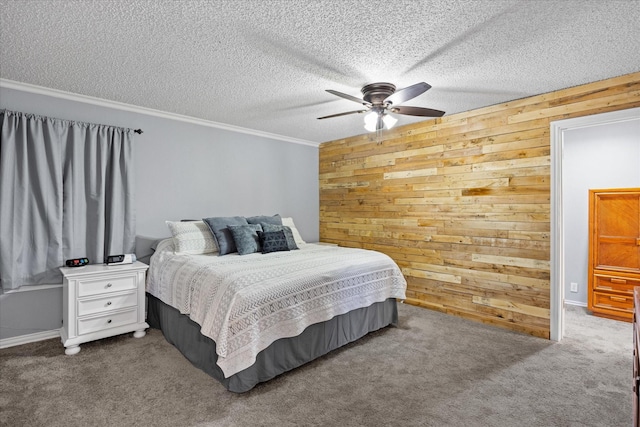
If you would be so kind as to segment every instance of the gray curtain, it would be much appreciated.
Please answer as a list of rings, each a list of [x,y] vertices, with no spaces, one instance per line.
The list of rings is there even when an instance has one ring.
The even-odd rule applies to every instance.
[[[135,218],[134,214],[132,130],[114,127],[56,119],[5,110],[1,112],[0,147],[0,293],[26,285],[62,283],[62,277],[58,269],[66,259],[86,257],[93,263],[103,263],[107,255],[133,252],[135,244]]]

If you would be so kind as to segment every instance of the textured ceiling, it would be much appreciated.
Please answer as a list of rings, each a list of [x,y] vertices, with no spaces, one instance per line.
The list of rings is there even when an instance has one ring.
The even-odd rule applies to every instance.
[[[388,81],[401,88],[424,80],[434,88],[403,104],[438,109],[451,114],[594,81],[640,70],[640,2],[636,0],[612,1],[592,0],[436,0],[408,1],[344,0],[114,1],[0,1],[0,74],[1,78],[203,119],[316,143],[365,133],[361,114],[319,121],[316,117],[359,109],[358,104],[324,92],[331,88],[360,98],[360,88],[369,82]],[[425,119],[399,115],[399,125]]]

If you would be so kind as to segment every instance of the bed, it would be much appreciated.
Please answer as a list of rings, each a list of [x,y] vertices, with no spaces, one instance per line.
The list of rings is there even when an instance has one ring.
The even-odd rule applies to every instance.
[[[246,392],[258,384],[304,364],[378,329],[397,324],[397,300],[405,298],[406,282],[398,266],[387,256],[376,251],[315,244],[301,244],[297,250],[270,253],[228,254],[221,256],[216,253],[197,254],[176,252],[174,237],[160,241],[151,259],[147,280],[148,309],[147,320],[150,326],[162,330],[165,338],[196,366],[215,378],[230,391],[238,393]]]

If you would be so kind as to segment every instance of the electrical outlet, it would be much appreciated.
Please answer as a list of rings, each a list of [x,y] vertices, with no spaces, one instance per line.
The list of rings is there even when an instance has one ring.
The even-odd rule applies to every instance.
[[[578,292],[578,283],[574,282],[571,282],[570,287],[570,291],[573,292]]]

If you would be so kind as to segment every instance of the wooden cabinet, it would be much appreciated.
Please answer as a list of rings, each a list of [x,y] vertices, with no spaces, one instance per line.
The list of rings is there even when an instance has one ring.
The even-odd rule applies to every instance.
[[[632,381],[633,397],[633,427],[640,427],[640,323],[640,288],[636,288],[634,292],[634,302],[635,300],[633,319],[633,377]]]
[[[134,331],[134,337],[140,338],[146,335],[145,329],[149,327],[145,320],[145,273],[148,266],[140,261],[132,264],[118,265],[92,265],[70,268],[64,267],[60,269],[64,276],[63,291],[63,325],[61,331],[61,337],[67,355],[72,355],[79,352],[82,343]]]
[[[589,190],[589,247],[588,308],[596,315],[630,322],[633,318],[633,298],[634,288],[640,285],[640,188]]]

